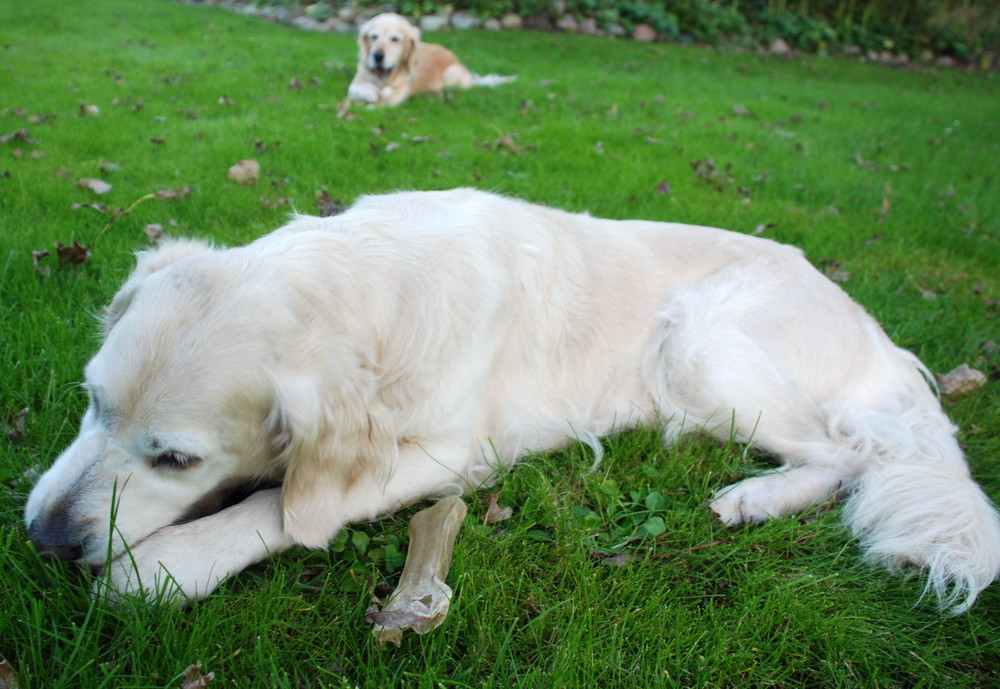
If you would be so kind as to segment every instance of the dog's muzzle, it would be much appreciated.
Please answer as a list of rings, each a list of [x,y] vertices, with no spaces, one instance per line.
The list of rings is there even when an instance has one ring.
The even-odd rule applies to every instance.
[[[28,537],[39,554],[48,559],[56,559],[65,561],[80,560],[83,555],[83,548],[77,535],[63,525],[56,523],[48,523],[42,518],[38,518],[29,525],[28,532]]]
[[[385,57],[384,51],[380,50],[376,50],[371,55],[373,64],[372,67],[372,71],[376,76],[383,78],[390,74],[393,68],[389,67],[386,67],[384,63]]]

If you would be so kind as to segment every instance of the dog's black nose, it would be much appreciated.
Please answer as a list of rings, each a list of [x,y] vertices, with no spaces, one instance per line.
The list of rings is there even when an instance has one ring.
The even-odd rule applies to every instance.
[[[380,50],[375,50],[372,55],[374,60],[377,64],[381,64],[385,57],[384,51]]]
[[[68,561],[80,559],[84,553],[82,547],[72,535],[59,528],[47,529],[35,521],[29,526],[28,533],[29,540],[33,543],[36,549],[43,557]]]

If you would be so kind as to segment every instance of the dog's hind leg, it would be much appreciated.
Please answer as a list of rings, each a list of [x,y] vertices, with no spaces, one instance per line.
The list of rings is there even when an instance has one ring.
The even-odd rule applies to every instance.
[[[729,526],[798,511],[831,498],[859,475],[857,452],[831,431],[829,415],[818,397],[814,379],[829,375],[829,370],[813,377],[810,368],[828,368],[830,356],[823,349],[825,335],[815,321],[796,322],[810,314],[784,295],[789,287],[780,262],[776,265],[728,267],[675,295],[659,314],[661,321],[645,357],[644,376],[667,427],[667,437],[700,429],[724,440],[733,439],[754,445],[777,455],[782,465],[776,470],[747,479],[717,492],[711,507]],[[827,308],[821,304],[816,310],[831,310],[830,317],[843,316],[841,304]],[[837,294],[851,313],[855,308],[842,294]],[[858,330],[854,323],[845,330]]]

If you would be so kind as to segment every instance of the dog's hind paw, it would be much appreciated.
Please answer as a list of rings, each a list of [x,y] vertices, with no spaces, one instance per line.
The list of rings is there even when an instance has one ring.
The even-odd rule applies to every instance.
[[[747,523],[758,523],[776,515],[773,511],[767,491],[758,490],[761,486],[753,485],[754,479],[748,479],[739,483],[731,485],[716,492],[709,507],[727,526],[734,527]]]

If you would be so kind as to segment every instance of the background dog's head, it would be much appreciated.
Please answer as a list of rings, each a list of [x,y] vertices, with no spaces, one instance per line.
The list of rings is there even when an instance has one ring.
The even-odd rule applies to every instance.
[[[211,511],[218,495],[254,482],[281,483],[286,532],[301,543],[323,546],[339,527],[330,496],[392,453],[395,446],[370,402],[376,388],[374,366],[366,365],[348,341],[324,330],[338,304],[321,313],[320,299],[288,275],[295,266],[265,259],[251,248],[217,251],[197,242],[174,242],[140,255],[137,267],[104,314],[105,341],[84,371],[89,402],[78,436],[36,484],[25,508],[30,537],[40,552],[98,567],[161,528]],[[302,283],[317,283],[315,276],[304,275]],[[299,267],[305,258],[294,256]]]
[[[420,39],[420,30],[403,17],[394,13],[384,13],[374,17],[363,24],[359,31],[360,63],[379,78],[385,78],[395,71],[406,68]]]

